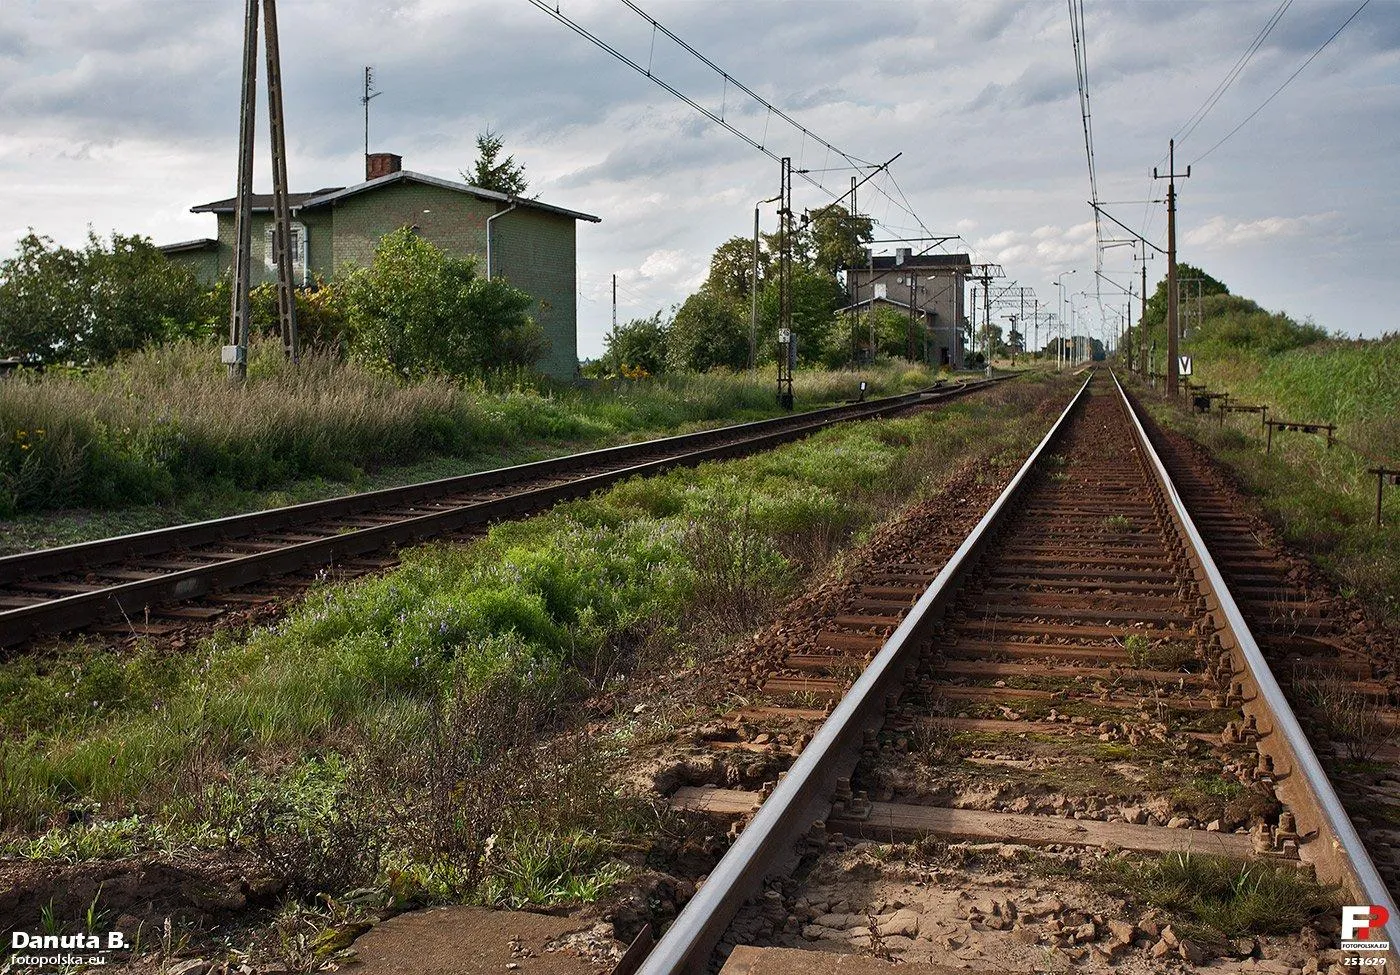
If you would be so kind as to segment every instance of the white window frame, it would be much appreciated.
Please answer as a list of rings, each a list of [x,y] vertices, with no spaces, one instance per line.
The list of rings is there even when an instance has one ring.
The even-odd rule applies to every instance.
[[[307,251],[307,227],[299,221],[291,221],[292,275],[293,283],[300,287],[306,287],[308,282]],[[277,266],[274,256],[274,247],[275,221],[271,220],[265,225],[264,239],[265,253],[265,269],[270,273],[275,273]]]

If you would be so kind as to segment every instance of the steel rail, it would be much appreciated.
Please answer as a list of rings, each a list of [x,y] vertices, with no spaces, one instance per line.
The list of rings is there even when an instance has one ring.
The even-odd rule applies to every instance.
[[[1330,833],[1330,844],[1314,852],[1336,871],[1339,866],[1344,876],[1323,879],[1346,881],[1367,904],[1386,908],[1389,919],[1385,927],[1394,960],[1400,964],[1400,912],[1374,865],[1245,620],[1203,538],[1199,532],[1123,386],[1116,375],[1112,375],[1143,452],[1164,491],[1177,524],[1189,544],[1208,591],[1214,597],[1229,634],[1277,731],[1282,733],[1281,743],[1292,760],[1291,767],[1302,773],[1301,789],[1323,820],[1322,824]],[[1299,787],[1285,769],[1277,773],[1288,788]],[[1301,845],[1300,852],[1308,851],[1308,844]]]
[[[1031,471],[1083,399],[1092,374],[981,520],[970,533],[806,746],[771,794],[638,969],[639,975],[679,975],[701,971],[738,909],[756,891],[773,866],[792,854],[793,838],[826,815],[834,782],[842,767],[855,763],[851,751],[884,704],[884,694],[903,678],[905,662],[917,653],[920,636],[944,612],[962,577],[989,540],[992,529],[1021,490]]]
[[[150,606],[182,601],[304,568],[366,554],[392,545],[414,542],[478,524],[514,517],[584,495],[622,479],[759,451],[801,438],[835,424],[876,417],[923,403],[937,403],[987,386],[986,380],[938,390],[917,392],[805,413],[799,422],[783,417],[575,454],[524,465],[395,488],[69,546],[0,559],[0,582],[27,578],[38,572],[49,575],[206,544],[307,523],[311,519],[349,515],[434,499],[464,489],[480,489],[627,459],[718,439],[723,442],[492,499],[470,502],[379,525],[168,573],[0,612],[0,647],[18,644],[43,633],[67,631],[97,622],[139,616]]]

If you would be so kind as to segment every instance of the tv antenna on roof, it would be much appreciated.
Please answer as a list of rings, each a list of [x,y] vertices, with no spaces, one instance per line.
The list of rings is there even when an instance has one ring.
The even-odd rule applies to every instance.
[[[372,89],[373,81],[373,70],[371,66],[364,66],[364,80],[363,93],[361,101],[364,108],[364,153],[367,161],[369,154],[369,105],[371,100],[383,93]]]

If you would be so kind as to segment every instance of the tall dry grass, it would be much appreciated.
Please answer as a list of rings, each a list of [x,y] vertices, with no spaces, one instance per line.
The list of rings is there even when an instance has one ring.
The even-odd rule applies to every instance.
[[[0,383],[0,514],[74,506],[112,507],[165,501],[191,491],[215,488],[264,489],[308,476],[348,481],[362,471],[438,456],[465,457],[525,441],[586,444],[725,419],[750,419],[776,412],[773,385],[767,376],[731,374],[685,375],[577,390],[525,375],[488,382],[431,379],[406,384],[324,354],[310,354],[294,369],[271,342],[251,348],[247,383],[232,385],[210,346],[190,341],[145,350],[99,371],[14,377]],[[854,396],[862,378],[878,393],[926,383],[928,373],[888,365],[864,372],[800,373],[796,385],[800,402],[823,403]]]

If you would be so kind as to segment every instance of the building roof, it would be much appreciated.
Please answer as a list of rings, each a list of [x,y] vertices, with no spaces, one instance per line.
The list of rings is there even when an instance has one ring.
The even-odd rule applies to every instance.
[[[838,313],[859,311],[873,302],[892,306],[907,312],[911,310],[910,304],[883,296],[876,296],[874,299],[866,298],[839,309]],[[918,314],[930,317],[936,314],[930,309],[912,309]]]
[[[450,190],[483,199],[541,210],[595,223],[600,222],[600,217],[543,203],[538,200],[519,198],[458,181],[446,180],[406,170],[396,172],[352,186],[323,192],[319,195],[313,194],[301,204],[301,209],[310,209],[333,204],[353,196],[403,182],[414,182]]]
[[[308,193],[288,193],[289,206],[293,211],[314,209],[335,204],[350,197],[403,182],[412,182],[451,190],[478,198],[540,210],[594,223],[601,222],[600,217],[551,205],[532,199],[518,198],[459,181],[446,180],[406,170],[400,170],[381,177],[347,187],[328,187]],[[236,197],[191,207],[191,212],[234,213],[237,202]],[[252,212],[271,212],[273,194],[252,194]]]
[[[854,266],[848,269],[854,271],[868,270],[872,267],[876,270],[889,270],[897,268],[915,268],[970,272],[971,266],[969,255],[961,252],[951,254],[935,254],[909,255],[902,261],[898,261],[897,257],[892,255],[876,256],[865,266]]]
[[[159,245],[157,249],[167,255],[179,253],[195,252],[205,250],[217,250],[219,242],[215,239],[203,238],[163,245]]]
[[[217,213],[232,213],[236,210],[237,198],[235,197],[191,207],[191,212],[196,213],[210,212]],[[299,209],[305,201],[332,193],[343,188],[339,187],[327,187],[307,193],[288,193],[289,206],[293,209]],[[268,194],[253,194],[251,199],[253,212],[272,212],[273,194]]]

